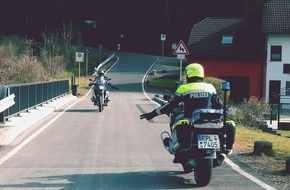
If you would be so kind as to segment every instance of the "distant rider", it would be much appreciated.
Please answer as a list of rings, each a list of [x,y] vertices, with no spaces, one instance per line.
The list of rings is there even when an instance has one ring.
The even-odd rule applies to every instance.
[[[105,71],[101,69],[102,70],[100,70],[96,73],[99,75],[97,75],[92,83],[96,83],[98,85],[103,85],[105,87],[104,100],[107,102],[111,101],[110,100],[109,91],[107,90],[108,80],[109,80],[108,77],[105,76]],[[90,99],[93,101],[94,101],[94,96]]]

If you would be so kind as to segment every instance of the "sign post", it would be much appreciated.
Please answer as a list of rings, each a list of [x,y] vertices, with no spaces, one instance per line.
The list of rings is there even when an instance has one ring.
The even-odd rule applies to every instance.
[[[83,62],[84,62],[84,53],[82,52],[76,52],[76,62],[78,62],[79,68],[79,75],[78,84],[80,84],[80,63]]]
[[[164,43],[166,40],[166,34],[161,34],[162,48],[162,57],[164,54]]]
[[[180,83],[182,79],[181,80],[182,76],[181,78],[182,74],[182,60],[185,59],[185,55],[189,55],[189,52],[186,46],[182,40],[180,40],[176,48],[173,53],[173,55],[176,55],[178,59],[180,59]]]
[[[89,56],[88,58],[89,53],[90,53],[88,49],[86,49],[86,78],[88,75],[88,60]]]

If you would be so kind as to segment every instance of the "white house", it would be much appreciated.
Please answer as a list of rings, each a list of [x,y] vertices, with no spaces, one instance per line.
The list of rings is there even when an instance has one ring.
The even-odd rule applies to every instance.
[[[280,0],[273,0],[265,5],[263,12],[262,31],[266,35],[265,42],[267,54],[266,61],[266,84],[265,95],[266,99],[273,103],[278,103],[277,94],[281,99],[281,103],[290,105],[290,1]]]

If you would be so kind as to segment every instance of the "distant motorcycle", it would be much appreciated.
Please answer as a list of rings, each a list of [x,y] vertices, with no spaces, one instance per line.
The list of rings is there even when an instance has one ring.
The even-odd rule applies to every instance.
[[[100,112],[104,109],[104,106],[107,106],[109,101],[109,93],[106,87],[111,85],[108,81],[112,80],[110,78],[106,78],[104,83],[96,78],[95,80],[89,79],[91,81],[89,84],[89,86],[92,86],[92,96],[91,101],[94,102],[94,105],[97,105],[99,109],[99,113]]]

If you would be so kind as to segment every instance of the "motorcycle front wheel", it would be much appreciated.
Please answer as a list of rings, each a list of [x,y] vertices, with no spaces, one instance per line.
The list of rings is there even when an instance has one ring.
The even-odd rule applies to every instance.
[[[98,96],[98,102],[99,112],[101,112],[103,110],[102,97],[103,96]]]
[[[212,173],[213,163],[213,159],[201,159],[197,160],[197,165],[194,171],[194,174],[195,180],[198,186],[200,186],[200,187],[208,185],[211,179]]]

